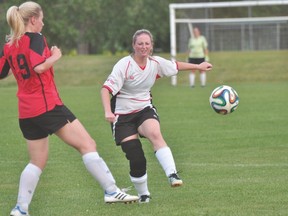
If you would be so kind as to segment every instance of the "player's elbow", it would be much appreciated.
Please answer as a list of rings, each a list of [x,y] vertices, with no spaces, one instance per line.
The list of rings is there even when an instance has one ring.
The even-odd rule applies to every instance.
[[[46,71],[48,69],[43,65],[45,64],[41,64],[39,65],[34,68],[34,71],[39,74],[40,74]]]

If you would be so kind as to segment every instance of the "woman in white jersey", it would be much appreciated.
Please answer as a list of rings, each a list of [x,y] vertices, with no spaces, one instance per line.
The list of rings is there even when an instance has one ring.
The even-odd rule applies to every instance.
[[[132,40],[133,52],[132,54],[121,59],[115,64],[111,73],[105,82],[101,91],[101,94],[106,120],[111,123],[114,137],[116,144],[120,145],[128,160],[130,165],[130,178],[138,193],[140,203],[145,203],[150,201],[150,194],[147,183],[146,160],[139,137],[145,137],[150,141],[153,147],[156,157],[161,165],[172,187],[180,186],[184,183],[178,176],[173,156],[171,151],[163,138],[161,133],[158,115],[155,108],[152,104],[150,90],[154,84],[156,79],[167,76],[176,75],[179,70],[196,70],[206,71],[212,68],[211,64],[204,62],[199,65],[182,62],[178,62],[167,60],[158,56],[151,56],[153,48],[153,39],[152,34],[147,30],[143,29],[135,32]]]
[[[208,50],[208,44],[205,37],[201,34],[200,30],[196,27],[193,30],[193,37],[191,37],[188,43],[189,55],[188,62],[194,64],[199,64],[205,61],[209,61]],[[202,87],[206,86],[206,70],[199,70],[200,74],[200,82]],[[190,86],[193,87],[195,86],[195,74],[196,70],[194,68],[189,75],[189,78]]]

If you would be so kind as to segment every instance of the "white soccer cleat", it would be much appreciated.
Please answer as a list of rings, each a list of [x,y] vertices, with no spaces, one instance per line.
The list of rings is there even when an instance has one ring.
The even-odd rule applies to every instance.
[[[12,210],[10,214],[10,216],[29,216],[29,213],[22,210],[21,210],[19,206],[17,206],[13,209]]]
[[[109,194],[105,192],[104,201],[109,204],[116,203],[126,203],[124,204],[138,202],[139,198],[138,196],[131,195],[124,192],[119,189],[117,189],[117,191],[113,193]]]
[[[172,187],[178,187],[182,185],[183,183],[183,182],[180,178],[177,173],[171,173],[173,174],[169,175],[168,179],[171,186]]]

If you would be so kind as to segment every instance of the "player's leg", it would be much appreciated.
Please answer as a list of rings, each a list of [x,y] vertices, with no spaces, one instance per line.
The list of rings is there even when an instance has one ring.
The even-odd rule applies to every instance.
[[[195,85],[195,76],[196,70],[192,70],[189,74],[189,82],[191,88],[192,86],[192,89]],[[197,59],[195,58],[188,58],[188,62],[193,64],[197,64]]]
[[[137,201],[139,197],[130,195],[120,191],[116,185],[115,180],[107,165],[103,159],[101,158],[96,150],[96,144],[79,120],[77,118],[72,122],[68,123],[59,130],[54,133],[64,141],[64,142],[78,150],[81,153],[83,161],[87,169],[90,173],[99,183],[104,190],[106,195],[105,196],[105,202],[124,202]]]
[[[193,88],[195,85],[195,70],[194,70],[190,72],[189,75],[189,83],[191,88]]]
[[[160,124],[158,120],[153,118],[148,118],[140,125],[138,129],[139,133],[145,137],[150,141],[153,146],[155,153],[155,155],[163,169],[172,187],[174,187],[182,185],[183,183],[182,181],[177,174],[177,172],[175,162],[171,150],[167,145],[161,133],[160,126]]]
[[[34,121],[35,118],[31,118],[27,119],[19,119],[19,125],[23,135],[25,138],[27,143],[28,153],[30,158],[30,162],[24,169],[21,174],[19,184],[19,189],[18,193],[17,204],[15,208],[11,211],[10,215],[14,216],[23,215],[28,215],[28,209],[32,199],[34,192],[36,188],[41,174],[43,169],[45,168],[48,157],[49,146],[48,133],[38,126]]]
[[[200,73],[200,75],[199,75],[201,87],[205,87],[206,83],[206,71],[199,71]],[[204,62],[205,60],[205,58],[199,58],[197,64],[200,64]]]
[[[136,134],[132,136],[129,136],[129,138],[122,141],[121,144],[122,151],[124,152],[126,157],[129,162],[130,168],[130,177],[131,181],[134,185],[135,188],[138,193],[140,203],[145,203],[149,202],[150,198],[150,193],[148,189],[148,178],[146,170],[147,170],[146,164],[146,160],[142,146],[137,134]]]
[[[96,144],[89,134],[77,118],[72,122],[68,123],[59,130],[55,132],[56,135],[69,145],[73,147],[78,151],[79,151],[82,156],[83,161],[87,169],[92,175],[100,184],[103,189],[108,192],[112,192],[116,190],[115,181],[110,171],[103,160],[99,155],[96,150]]]
[[[119,116],[116,122],[114,122],[112,129],[113,129],[113,133],[116,144],[121,146],[122,150],[125,154],[126,157],[129,162],[130,170],[129,174],[131,182],[132,182],[138,194],[140,203],[144,203],[149,202],[150,198],[150,193],[148,189],[148,178],[147,173],[146,160],[143,149],[142,150],[142,145],[138,137],[137,125],[135,120],[137,119],[138,113],[133,114]]]
[[[30,162],[24,169],[21,174],[19,184],[19,188],[17,202],[16,206],[9,215],[15,216],[22,215],[28,215],[28,209],[32,199],[39,180],[41,174],[43,169],[45,168],[48,157],[48,137],[36,140],[27,140],[28,151],[30,158]]]
[[[200,71],[200,82],[202,87],[205,87],[206,85],[206,72],[204,71]]]

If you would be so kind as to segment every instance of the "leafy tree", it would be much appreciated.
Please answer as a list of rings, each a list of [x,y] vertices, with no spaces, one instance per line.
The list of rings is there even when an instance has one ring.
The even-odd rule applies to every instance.
[[[139,29],[145,28],[150,30],[154,37],[156,51],[158,50],[166,52],[170,51],[169,7],[169,3],[217,2],[218,0],[193,1],[189,0],[120,0],[48,0],[36,0],[42,6],[44,13],[44,22],[45,26],[43,32],[47,38],[50,45],[54,44],[58,46],[63,50],[64,54],[77,50],[77,54],[90,54],[101,53],[108,51],[115,53],[118,51],[131,51],[131,39],[134,32]],[[13,5],[20,5],[24,0],[0,0],[0,46],[2,47],[5,41],[5,35],[9,34],[9,28],[6,21],[6,12],[9,7]],[[215,9],[210,9],[207,14],[199,9],[195,15],[199,14],[217,18],[247,16],[247,10],[242,8],[229,9],[225,8],[219,8]],[[252,9],[253,16],[266,16],[272,14],[276,16],[283,16],[287,14],[287,7],[275,6],[255,8]],[[183,17],[188,16],[189,11],[179,11]]]

